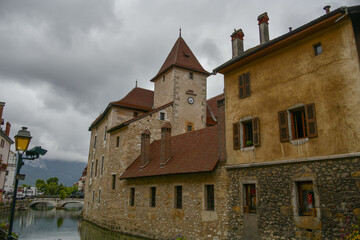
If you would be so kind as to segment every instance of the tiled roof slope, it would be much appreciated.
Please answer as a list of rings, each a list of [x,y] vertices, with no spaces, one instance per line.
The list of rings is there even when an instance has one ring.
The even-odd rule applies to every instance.
[[[129,108],[137,110],[150,111],[152,110],[154,96],[154,92],[153,91],[141,88],[135,87],[123,98],[122,99],[117,101],[111,102],[109,104],[102,114],[99,115],[93,122],[89,128],[89,132],[94,127],[100,122],[102,121],[109,111],[112,106],[122,107]]]
[[[177,40],[169,54],[164,63],[157,74],[151,81],[153,81],[166,71],[169,69],[174,66],[185,68],[191,70],[209,75],[210,75],[201,65],[195,56],[182,37],[180,36]]]
[[[206,101],[207,105],[207,110],[206,115],[207,113],[207,118],[206,122],[208,126],[216,125],[217,124],[218,114],[218,110],[217,103],[218,99],[222,98],[224,97],[224,93],[223,93],[211,98]]]
[[[172,158],[163,166],[160,165],[160,160],[161,140],[156,140],[151,143],[150,148],[150,162],[140,170],[140,156],[130,165],[120,177],[120,179],[124,179],[155,176],[177,174],[207,172],[213,171],[218,162],[218,149],[217,126],[212,126],[199,130],[175,136],[171,138],[171,154]]]

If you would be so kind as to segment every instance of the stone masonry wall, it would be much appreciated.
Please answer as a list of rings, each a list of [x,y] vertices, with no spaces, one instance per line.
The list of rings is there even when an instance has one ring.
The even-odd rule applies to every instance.
[[[246,219],[249,214],[243,213],[243,188],[242,183],[248,179],[252,179],[256,180],[256,188],[258,196],[256,214],[251,214],[257,216],[257,226],[259,235],[264,239],[339,239],[343,228],[348,220],[353,221],[360,212],[360,158],[336,159],[335,160],[317,161],[305,163],[283,164],[269,166],[232,169],[228,169],[228,173],[231,180],[229,191],[229,197],[228,206],[230,221],[229,239],[257,239],[255,238],[245,238],[247,231],[243,226],[246,225]],[[296,209],[297,201],[295,181],[312,180],[314,185],[315,199],[315,216],[297,216]]]

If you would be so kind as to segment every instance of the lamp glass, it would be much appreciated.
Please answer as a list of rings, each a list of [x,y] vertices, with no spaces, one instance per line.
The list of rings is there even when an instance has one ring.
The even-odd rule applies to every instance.
[[[28,148],[31,138],[23,137],[15,137],[15,145],[16,151],[26,151]]]

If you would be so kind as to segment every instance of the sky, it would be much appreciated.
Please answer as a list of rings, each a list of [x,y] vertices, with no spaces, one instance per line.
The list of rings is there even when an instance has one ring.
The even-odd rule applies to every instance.
[[[87,162],[90,137],[88,128],[94,119],[105,109],[109,102],[121,99],[134,87],[137,81],[139,87],[153,90],[153,84],[149,80],[156,75],[178,37],[180,26],[182,30],[182,36],[204,68],[210,72],[231,58],[231,43],[230,36],[235,29],[241,28],[245,34],[244,45],[245,50],[259,44],[257,17],[264,12],[268,12],[270,40],[288,32],[290,27],[295,29],[326,13],[322,8],[328,4],[334,10],[342,6],[352,6],[360,4],[360,0],[340,0],[336,1],[310,0],[274,0],[270,1],[254,0],[117,0],[52,0],[0,0],[0,102],[6,102],[2,118],[12,124],[10,135],[12,139],[23,126],[27,126],[33,137],[30,147],[39,145],[48,150],[45,159]],[[223,90],[223,76],[219,74],[208,78],[207,87],[207,98],[219,95]]]

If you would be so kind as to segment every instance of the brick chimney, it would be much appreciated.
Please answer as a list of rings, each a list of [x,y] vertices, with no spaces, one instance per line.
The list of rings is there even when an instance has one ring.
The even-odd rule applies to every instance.
[[[6,124],[6,127],[5,134],[9,137],[11,125],[8,121]]]
[[[323,8],[325,10],[326,14],[330,13],[330,7],[332,7],[328,5]]]
[[[238,57],[238,56],[242,55],[244,51],[244,47],[243,40],[244,34],[242,30],[242,29],[237,30],[235,29],[234,28],[234,32],[231,36],[232,46],[232,58]]]
[[[143,131],[141,135],[141,149],[140,164],[140,168],[144,167],[150,160],[150,136],[151,134],[149,130],[147,129]]]
[[[170,123],[169,122],[165,122],[161,128],[161,144],[160,161],[161,165],[166,164],[166,163],[171,157],[171,129],[172,127]]]
[[[217,99],[218,115],[218,151],[219,161],[221,162],[225,162],[226,160],[226,151],[225,132],[225,98],[224,96]]]
[[[0,102],[0,129],[2,124],[3,125],[2,115],[3,113],[3,109],[5,105],[5,102]]]
[[[269,34],[268,23],[269,19],[267,14],[266,12],[258,16],[259,33],[260,35],[260,44],[263,44],[269,41]]]

